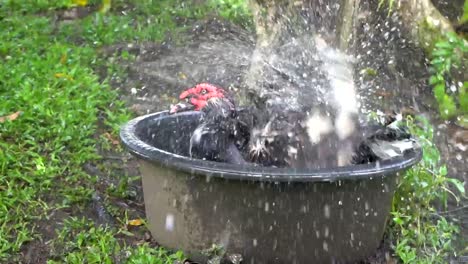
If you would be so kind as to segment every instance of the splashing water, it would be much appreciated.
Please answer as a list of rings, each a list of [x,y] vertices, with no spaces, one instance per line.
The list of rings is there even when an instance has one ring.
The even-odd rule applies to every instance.
[[[136,66],[134,70],[139,80],[158,86],[158,89],[146,89],[145,104],[158,105],[163,98],[159,93],[151,95],[152,90],[170,89],[174,98],[182,87],[190,87],[201,81],[208,81],[228,89],[237,95],[245,95],[237,100],[239,105],[255,103],[256,98],[248,100],[243,91],[252,91],[266,103],[266,107],[273,111],[295,111],[306,112],[310,118],[304,122],[310,129],[309,136],[319,142],[325,135],[332,134],[335,141],[325,142],[330,152],[337,152],[338,165],[345,165],[352,150],[351,137],[360,131],[357,120],[357,113],[375,107],[367,104],[373,101],[372,93],[382,87],[382,83],[397,87],[394,82],[404,83],[402,87],[414,89],[410,81],[402,78],[403,74],[391,72],[391,68],[399,65],[401,60],[397,56],[402,48],[398,45],[404,42],[396,37],[400,34],[397,26],[400,22],[392,17],[388,23],[382,24],[372,21],[376,16],[365,17],[368,8],[364,2],[361,9],[349,15],[345,12],[346,4],[339,0],[313,1],[305,6],[284,8],[277,11],[276,22],[272,26],[276,31],[271,40],[257,35],[256,47],[253,43],[252,34],[240,28],[227,24],[209,22],[205,25],[197,25],[192,32],[194,36],[188,41],[190,45],[169,48],[170,52],[160,52],[152,56],[159,59],[142,58],[144,64]],[[383,70],[370,82],[362,77],[362,69],[366,66]],[[343,37],[344,28],[349,27],[350,23],[352,28],[347,37]],[[288,153],[294,155],[298,148],[288,148]],[[383,44],[386,52],[377,53]],[[386,40],[375,44],[374,38]],[[347,38],[349,45],[343,45],[342,40]],[[380,32],[369,26],[371,21]],[[263,145],[258,145],[257,149],[263,149]],[[407,41],[405,47],[411,47]],[[393,44],[393,50],[387,49]],[[386,107],[383,103],[380,107]]]

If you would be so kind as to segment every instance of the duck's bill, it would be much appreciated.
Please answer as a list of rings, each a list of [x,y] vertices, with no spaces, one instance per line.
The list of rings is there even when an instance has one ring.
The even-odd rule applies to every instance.
[[[195,107],[191,104],[183,103],[179,103],[175,105],[172,105],[169,112],[170,114],[174,114],[180,112],[193,110],[194,108]]]

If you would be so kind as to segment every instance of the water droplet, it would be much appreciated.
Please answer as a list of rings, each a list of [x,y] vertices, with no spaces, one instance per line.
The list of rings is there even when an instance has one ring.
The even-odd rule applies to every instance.
[[[170,214],[167,214],[166,216],[165,225],[165,229],[168,231],[172,231],[174,230],[175,220],[174,215]]]
[[[324,208],[324,214],[325,218],[329,219],[330,217],[330,207],[329,205],[325,205]]]
[[[323,247],[324,251],[327,251],[328,253],[328,245],[326,241],[323,242]]]

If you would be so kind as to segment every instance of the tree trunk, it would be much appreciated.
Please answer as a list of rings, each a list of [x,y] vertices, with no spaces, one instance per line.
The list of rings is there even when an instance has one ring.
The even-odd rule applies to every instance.
[[[413,40],[426,50],[426,53],[430,53],[434,47],[436,42],[443,38],[445,34],[454,31],[450,21],[442,15],[432,3],[430,0],[398,0],[396,6],[398,11],[403,21],[403,24],[409,31]]]
[[[339,43],[339,48],[342,50],[349,50],[351,44],[354,36],[356,36],[356,24],[358,15],[360,0],[350,0],[348,1],[344,1],[343,5],[341,21],[340,20]]]
[[[324,35],[327,42],[331,42],[342,50],[349,50],[356,32],[356,22],[358,15],[360,0],[299,0],[295,1],[279,0],[249,0],[254,19],[257,35],[257,49],[268,49],[279,43],[284,36],[290,37],[302,29],[302,33],[309,34],[311,30]],[[450,21],[442,15],[430,0],[396,0],[396,9],[403,21],[403,25],[410,33],[412,40],[417,43],[428,52],[433,48],[436,42],[442,38],[445,33],[454,31]]]
[[[328,46],[346,51],[351,48],[351,44],[355,33],[355,23],[360,0],[303,0],[299,1],[277,0],[251,0],[250,3],[257,35],[256,48],[253,54],[250,71],[246,78],[247,86],[255,91],[245,95],[246,99],[253,95],[262,97],[267,93],[272,92],[261,88],[262,82],[271,77],[264,74],[265,67],[269,67],[278,74],[283,76],[283,79],[292,79],[291,73],[279,66],[274,66],[274,60],[288,60],[292,63],[300,64],[302,60],[308,60],[307,56],[313,57],[315,53],[315,43],[318,39]],[[283,66],[287,63],[279,63]],[[311,63],[310,59],[307,63]]]

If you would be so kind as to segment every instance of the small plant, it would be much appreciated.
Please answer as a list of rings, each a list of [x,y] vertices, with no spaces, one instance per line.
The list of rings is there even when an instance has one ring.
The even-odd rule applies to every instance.
[[[452,68],[461,68],[466,62],[466,57],[468,53],[468,45],[466,41],[454,33],[448,33],[445,39],[436,43],[434,51],[432,53],[432,60],[431,62],[434,73],[430,79],[430,84],[434,87],[433,92],[438,103],[441,116],[445,119],[451,118],[459,114],[463,115],[468,114],[468,97],[467,93],[468,81],[460,85],[455,81],[451,75]]]
[[[459,194],[464,195],[464,186],[459,180],[448,178],[446,166],[441,164],[438,150],[432,141],[433,131],[428,121],[423,118],[407,118],[407,124],[412,134],[417,136],[424,153],[422,161],[406,173],[399,182],[398,189],[394,197],[392,207],[392,220],[390,228],[390,235],[393,242],[396,255],[405,263],[446,263],[448,257],[456,254],[454,242],[457,238],[459,227],[436,211],[435,203],[440,203],[445,207],[450,195],[458,201]],[[455,187],[455,191],[450,188]]]
[[[466,66],[467,61],[466,57],[468,52],[468,46],[467,42],[463,37],[459,36],[452,31],[444,36],[436,43],[434,49],[430,55],[432,59],[431,63],[433,71],[433,75],[430,79],[430,84],[434,87],[433,92],[438,104],[440,114],[443,119],[449,119],[459,115],[464,115],[465,120],[468,113],[467,82],[462,83],[455,80],[451,75],[451,71],[454,67],[459,69],[463,66]],[[379,0],[378,10],[387,4],[389,15],[394,9],[399,0]],[[465,0],[464,9],[464,13],[459,23],[466,23],[468,20],[468,0]]]
[[[225,256],[226,252],[223,246],[222,245],[214,244],[211,247],[202,251],[202,254],[208,257],[209,259],[207,263],[210,264],[220,264],[222,260],[223,257]]]

